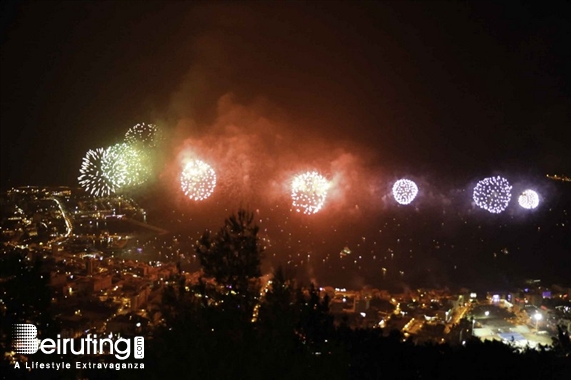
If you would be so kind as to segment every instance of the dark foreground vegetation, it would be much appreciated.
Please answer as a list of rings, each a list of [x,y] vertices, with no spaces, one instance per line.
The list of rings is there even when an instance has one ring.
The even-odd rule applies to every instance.
[[[205,233],[195,248],[203,269],[202,277],[196,283],[187,283],[182,273],[173,277],[164,291],[161,307],[162,322],[146,340],[145,370],[15,371],[4,362],[0,370],[4,378],[105,379],[409,379],[571,379],[571,346],[568,335],[561,332],[553,348],[519,352],[514,348],[499,342],[468,340],[465,345],[433,344],[415,345],[398,331],[385,332],[380,329],[351,329],[344,323],[336,324],[328,309],[329,299],[321,297],[315,286],[302,287],[278,268],[269,284],[262,284],[260,266],[263,256],[252,214],[242,210],[227,219],[218,233]],[[18,288],[25,290],[15,303],[37,304],[37,307],[49,308],[46,304],[47,295],[39,291],[38,284],[45,290],[46,278],[40,277],[38,266],[32,266],[28,272],[12,278],[2,284],[2,291],[18,292]],[[9,328],[14,319],[26,318],[27,309],[4,303],[2,310],[2,356],[9,346]]]

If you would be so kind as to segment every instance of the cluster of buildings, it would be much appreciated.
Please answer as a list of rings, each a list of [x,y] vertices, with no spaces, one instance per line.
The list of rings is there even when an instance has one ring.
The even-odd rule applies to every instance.
[[[526,324],[539,330],[543,329],[547,334],[554,335],[557,333],[557,326],[562,327],[567,331],[571,331],[571,308],[570,304],[571,296],[571,287],[557,284],[553,284],[549,286],[543,285],[540,279],[529,279],[522,282],[519,286],[514,288],[490,291],[486,293],[486,298],[490,304],[504,306],[515,316],[510,320],[515,323]]]
[[[344,288],[324,287],[320,288],[322,297],[327,296],[330,300],[330,310],[339,322],[347,323],[354,328],[383,328],[387,333],[393,330],[400,330],[406,338],[410,338],[417,342],[433,341],[438,342],[462,343],[470,336],[505,340],[506,333],[512,331],[524,331],[528,342],[539,336],[536,341],[545,345],[551,344],[551,336],[556,336],[560,327],[567,332],[571,331],[571,288],[559,285],[543,286],[539,280],[528,280],[519,288],[501,291],[484,291],[476,292],[461,288],[458,292],[452,292],[447,289],[411,289],[398,293],[366,287],[360,290],[348,290]],[[485,328],[489,325],[501,327]]]
[[[175,264],[150,263],[118,259],[95,253],[80,254],[63,251],[57,251],[51,258],[53,262],[50,274],[50,284],[52,297],[52,308],[57,311],[57,320],[66,337],[78,337],[88,332],[95,333],[112,333],[133,334],[144,326],[148,329],[160,321],[159,306],[163,287],[178,270]]]
[[[163,287],[178,270],[175,264],[164,264],[158,261],[127,260],[116,257],[106,248],[114,248],[130,238],[126,233],[110,233],[103,228],[97,230],[98,224],[105,226],[110,217],[114,219],[145,213],[130,200],[121,198],[97,199],[74,193],[72,189],[65,187],[31,187],[12,188],[1,196],[0,230],[5,251],[20,249],[27,253],[26,260],[31,263],[38,258],[42,260],[44,269],[49,276],[49,285],[51,292],[51,311],[63,337],[78,337],[88,333],[138,334],[152,328],[153,324],[160,322],[159,306]]]
[[[403,332],[407,337],[412,335],[421,340],[423,333],[430,330],[430,336],[434,336],[434,330],[440,330],[439,341],[446,336],[445,327],[452,325],[459,315],[463,314],[466,307],[466,295],[454,293],[444,289],[411,289],[398,293],[391,293],[385,290],[366,287],[360,290],[348,290],[344,288],[322,287],[320,289],[322,296],[327,295],[330,300],[330,309],[337,321],[347,323],[354,328],[383,328],[387,333],[395,329]]]
[[[33,245],[63,238],[71,233],[71,222],[62,209],[60,197],[69,197],[71,189],[64,187],[46,188],[29,186],[25,187],[14,188],[8,191],[1,197],[0,230],[0,240],[16,245]]]

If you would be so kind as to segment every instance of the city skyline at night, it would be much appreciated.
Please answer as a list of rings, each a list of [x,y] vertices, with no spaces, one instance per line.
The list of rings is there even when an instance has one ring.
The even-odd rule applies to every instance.
[[[571,113],[570,2],[424,1],[65,1],[9,0],[0,3],[0,302],[0,373],[23,379],[154,378],[334,379],[419,378],[567,378],[571,348],[571,285],[567,263],[571,255]],[[48,360],[51,340],[87,342],[95,335],[116,343],[137,344],[140,350],[123,358],[102,349],[78,356],[58,352]],[[25,351],[29,331],[49,346],[41,352]],[[88,367],[71,365],[79,359]]]

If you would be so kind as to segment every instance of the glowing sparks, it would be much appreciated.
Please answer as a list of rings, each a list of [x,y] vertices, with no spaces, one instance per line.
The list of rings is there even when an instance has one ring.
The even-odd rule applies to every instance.
[[[200,160],[193,160],[188,162],[181,174],[180,180],[181,184],[181,188],[185,195],[191,199],[197,201],[201,201],[211,196],[216,186],[216,174],[213,168],[206,163]]]
[[[315,214],[322,208],[326,198],[329,187],[329,182],[317,172],[313,171],[314,172],[306,172],[295,177],[292,183],[291,194],[293,207],[295,208],[297,212],[302,212],[305,214]]]
[[[407,179],[401,179],[396,181],[393,186],[392,191],[394,198],[399,204],[406,205],[410,204],[415,198],[418,193],[418,188],[416,184],[412,181]]]
[[[126,133],[125,137],[125,141],[130,144],[136,143],[140,143],[145,146],[152,147],[156,147],[162,138],[162,134],[156,125],[152,124],[139,123],[129,129]]]
[[[520,206],[526,209],[535,209],[539,204],[539,197],[538,193],[533,190],[529,189],[523,192],[518,198],[518,202]]]
[[[473,192],[473,199],[477,206],[490,212],[491,213],[501,213],[506,209],[511,199],[511,191],[512,187],[506,179],[497,175],[496,177],[488,177],[478,182]]]
[[[108,148],[105,156],[102,161],[102,169],[107,177],[110,179],[116,189],[139,185],[145,182],[150,176],[150,163],[141,146],[133,144],[120,143],[112,146]]]
[[[115,188],[112,180],[108,177],[107,173],[103,169],[103,163],[106,159],[108,150],[103,148],[99,148],[97,149],[88,151],[83,159],[78,180],[81,187],[90,194],[100,197],[104,197],[108,196],[114,192]]]
[[[115,189],[124,186],[126,183],[127,170],[125,161],[122,158],[123,155],[121,151],[122,149],[121,144],[117,144],[106,149],[105,153],[102,157],[101,162],[101,169],[104,175],[111,183]]]

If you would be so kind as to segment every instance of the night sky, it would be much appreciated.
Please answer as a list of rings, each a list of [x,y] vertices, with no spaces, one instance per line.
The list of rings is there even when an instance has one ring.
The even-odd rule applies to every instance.
[[[212,163],[221,178],[219,196],[201,209],[174,198],[195,215],[216,216],[243,204],[266,210],[287,207],[287,182],[298,170],[313,169],[323,172],[335,184],[322,219],[292,223],[309,234],[326,236],[342,222],[348,224],[354,236],[344,236],[322,250],[336,253],[345,245],[354,246],[378,240],[372,235],[394,217],[417,220],[416,228],[454,218],[454,225],[461,225],[475,210],[468,193],[478,179],[492,175],[505,175],[516,187],[535,186],[547,200],[567,194],[545,178],[545,174],[571,174],[571,48],[570,2],[309,2],[92,2],[6,1],[2,2],[1,67],[1,188],[24,185],[76,185],[81,161],[87,150],[120,142],[129,127],[141,122],[158,124],[167,134],[158,178],[172,198],[180,197],[175,188],[181,160],[196,155]],[[387,189],[399,177],[413,178],[422,187],[416,207],[399,213],[390,207]],[[541,222],[522,222],[517,210],[487,224],[491,231],[515,219],[526,228],[512,231],[509,241],[479,250],[498,251],[508,245],[526,245],[513,236],[527,234]],[[456,242],[465,236],[454,228],[444,233]],[[310,241],[295,249],[315,250],[316,239]],[[555,241],[555,257],[568,248]],[[403,231],[394,228],[392,238],[403,238]],[[452,267],[454,260],[447,258],[442,266]],[[471,222],[476,226],[490,214]],[[528,258],[540,249],[534,246]],[[559,213],[549,221],[560,221]]]

